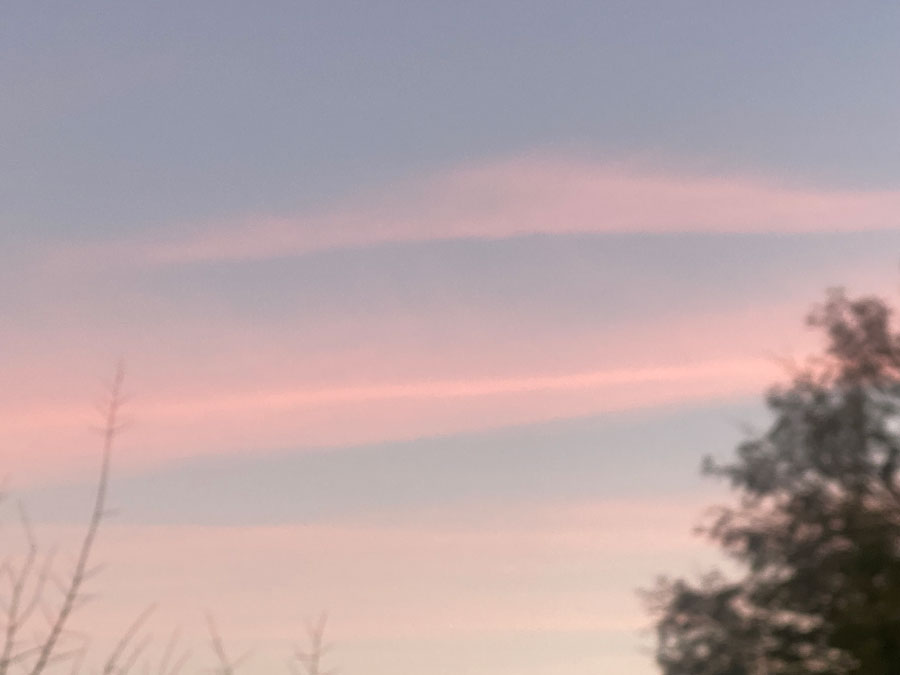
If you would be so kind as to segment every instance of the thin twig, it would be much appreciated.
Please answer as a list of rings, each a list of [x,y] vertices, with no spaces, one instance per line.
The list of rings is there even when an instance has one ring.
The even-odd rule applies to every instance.
[[[211,614],[207,613],[206,617],[210,636],[211,645],[220,665],[222,675],[233,675],[234,667],[232,663],[229,659],[226,652],[219,632]]]
[[[119,413],[123,401],[122,388],[124,376],[124,368],[120,362],[110,389],[109,403],[105,413],[105,424],[103,430],[103,445],[100,471],[92,513],[82,542],[76,564],[62,602],[46,638],[43,642],[38,657],[28,675],[40,675],[50,660],[67,620],[76,605],[87,568],[90,556],[105,509],[111,457],[114,440],[119,430]]]
[[[182,654],[174,663],[170,669],[165,675],[178,675],[189,659],[192,654],[192,650],[190,648],[186,648]]]
[[[162,656],[157,673],[157,675],[166,675],[169,663],[172,657],[179,640],[180,634],[178,627],[172,632]]]
[[[155,609],[155,605],[151,605],[145,609],[129,627],[117,643],[107,660],[102,671],[103,675],[111,675],[115,670],[118,660],[127,648],[129,644],[135,637],[142,626]]]
[[[0,655],[0,675],[6,675],[15,647],[17,635],[24,622],[22,618],[22,601],[26,586],[37,557],[37,545],[26,513],[23,506],[19,504],[20,519],[28,542],[28,552],[20,570],[17,574],[12,571],[12,567],[7,567],[12,584],[9,601],[6,612],[7,620],[2,651]],[[25,607],[26,615],[30,613],[30,603]]]
[[[333,670],[322,670],[322,662],[325,656],[331,650],[331,645],[325,644],[324,637],[328,614],[322,613],[316,621],[307,623],[306,629],[309,646],[307,651],[295,649],[295,658],[301,664],[306,675],[332,675],[337,671]]]

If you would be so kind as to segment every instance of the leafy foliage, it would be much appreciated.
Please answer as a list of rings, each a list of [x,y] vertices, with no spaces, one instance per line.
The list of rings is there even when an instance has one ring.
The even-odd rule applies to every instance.
[[[654,595],[657,613],[657,660],[666,675],[766,675],[803,673],[884,675],[900,673],[900,487],[897,468],[900,461],[900,334],[892,332],[889,308],[878,298],[849,299],[842,291],[831,291],[825,303],[811,314],[809,324],[825,332],[827,344],[824,354],[797,371],[788,385],[773,389],[766,400],[774,418],[769,430],[739,445],[734,462],[722,466],[706,460],[704,472],[728,480],[737,494],[737,505],[721,508],[705,532],[745,570],[741,578],[731,581],[714,574],[697,583],[663,580]]]

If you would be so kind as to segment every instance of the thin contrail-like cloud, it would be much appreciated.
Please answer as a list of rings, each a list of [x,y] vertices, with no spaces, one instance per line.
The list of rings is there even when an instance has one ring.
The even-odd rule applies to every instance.
[[[114,261],[152,265],[186,264],[199,262],[258,260],[306,254],[317,251],[398,242],[413,242],[466,238],[494,239],[537,234],[618,233],[638,232],[789,233],[831,232],[892,229],[900,225],[900,191],[829,189],[791,186],[758,177],[736,176],[694,176],[572,161],[530,159],[493,162],[410,181],[381,190],[377,197],[363,198],[313,214],[250,217],[238,222],[213,223],[190,228],[190,234],[174,229],[152,241],[109,242],[59,254],[63,257],[88,255]]]

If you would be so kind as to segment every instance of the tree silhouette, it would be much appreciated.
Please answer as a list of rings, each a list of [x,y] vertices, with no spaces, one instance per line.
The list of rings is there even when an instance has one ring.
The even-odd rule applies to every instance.
[[[42,675],[64,669],[71,675],[80,675],[90,640],[88,633],[70,630],[73,613],[91,597],[85,591],[86,584],[100,569],[91,563],[96,540],[106,515],[111,462],[115,441],[123,426],[121,412],[125,399],[123,392],[124,368],[120,363],[109,389],[108,398],[100,408],[102,416],[100,466],[90,515],[81,539],[74,565],[61,576],[54,569],[54,552],[41,554],[24,509],[20,507],[21,522],[26,542],[25,554],[16,555],[3,548],[0,552],[0,675]],[[181,675],[193,650],[179,646],[179,630],[173,631],[158,663],[152,663],[144,655],[150,640],[144,627],[155,606],[149,606],[128,626],[100,664],[99,675],[128,675],[136,670],[139,663],[144,673],[155,672],[159,675]],[[337,671],[321,669],[328,647],[324,642],[325,619],[323,614],[319,621],[309,625],[307,651],[296,650],[294,659],[289,660],[290,674],[296,659],[310,675],[327,675]],[[234,675],[246,656],[230,660],[212,617],[207,614],[212,650],[218,664],[212,671],[225,675]]]
[[[651,595],[657,615],[657,660],[665,675],[900,674],[900,486],[897,479],[900,456],[900,335],[892,330],[888,305],[874,296],[851,299],[837,289],[809,316],[810,325],[826,333],[825,352],[795,371],[788,385],[772,389],[766,400],[774,419],[767,431],[741,444],[732,463],[721,465],[706,459],[703,472],[728,480],[737,497],[735,506],[719,508],[704,530],[744,571],[736,581],[716,572],[697,582],[662,580]]]
[[[57,577],[53,569],[54,557],[52,552],[45,556],[43,563],[39,565],[39,551],[24,510],[20,508],[22,524],[28,543],[27,552],[18,564],[14,557],[7,555],[0,566],[0,572],[6,583],[6,589],[0,591],[3,633],[0,655],[0,675],[6,675],[13,667],[29,675],[40,675],[53,665],[72,660],[76,670],[86,649],[85,641],[66,631],[72,614],[86,600],[84,585],[97,571],[91,567],[91,558],[99,528],[106,513],[106,501],[113,444],[121,427],[120,410],[123,402],[122,385],[124,370],[120,364],[111,385],[108,400],[102,408],[103,421],[100,471],[91,512],[73,567],[64,578]],[[106,661],[104,673],[123,670],[122,659],[127,659],[129,669],[131,663],[140,653],[143,642],[126,654],[147,616],[146,611],[126,632]],[[54,586],[58,597],[48,597]]]

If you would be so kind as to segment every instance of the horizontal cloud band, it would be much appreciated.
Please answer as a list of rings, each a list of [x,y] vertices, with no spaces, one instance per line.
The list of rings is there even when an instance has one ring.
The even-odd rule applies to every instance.
[[[284,217],[260,216],[234,222],[191,227],[189,236],[180,228],[153,240],[104,243],[86,253],[112,261],[161,265],[209,261],[263,259],[298,255],[321,250],[388,243],[464,238],[504,238],[523,235],[625,232],[719,232],[734,233],[829,232],[891,229],[897,227],[900,210],[900,191],[829,190],[791,187],[758,178],[691,176],[642,171],[627,167],[543,159],[519,159],[469,167],[380,189],[378,196],[364,197],[319,213]]]

